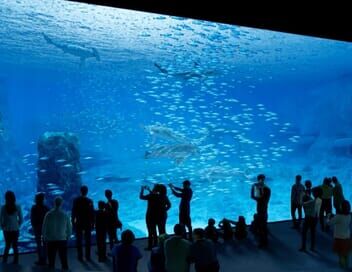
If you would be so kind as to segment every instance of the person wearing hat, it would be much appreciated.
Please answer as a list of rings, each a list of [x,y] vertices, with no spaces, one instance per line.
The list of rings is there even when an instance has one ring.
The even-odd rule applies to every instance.
[[[191,188],[191,184],[189,180],[185,180],[183,183],[183,188],[181,188],[174,186],[171,182],[169,185],[172,192],[176,197],[181,198],[181,201],[179,207],[179,224],[181,224],[188,228],[187,229],[189,234],[189,240],[192,240],[192,228],[190,212],[190,204],[193,194],[193,192]]]

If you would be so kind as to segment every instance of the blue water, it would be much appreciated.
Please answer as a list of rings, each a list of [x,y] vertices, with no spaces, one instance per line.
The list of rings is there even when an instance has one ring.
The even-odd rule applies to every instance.
[[[256,205],[249,198],[250,187],[258,173],[265,173],[272,192],[269,208],[269,221],[290,219],[289,204],[290,187],[296,174],[302,174],[303,180],[311,179],[314,185],[320,184],[325,176],[337,175],[343,185],[346,198],[351,200],[352,142],[352,45],[348,43],[194,20],[61,1],[37,0],[0,1],[0,203],[6,190],[13,190],[24,211],[26,221],[21,230],[21,241],[30,241],[28,214],[37,187],[37,141],[44,132],[72,132],[79,138],[82,167],[82,182],[90,187],[89,195],[96,202],[102,199],[104,190],[110,188],[120,203],[120,216],[125,228],[132,228],[139,237],[144,236],[146,229],[144,221],[146,203],[138,199],[140,186],[159,182],[180,184],[186,178],[191,181],[194,194],[191,206],[193,226],[204,226],[210,216],[218,220],[224,217],[236,218],[242,214],[250,221]],[[178,200],[169,193],[172,204],[168,221],[168,232],[177,221]]]

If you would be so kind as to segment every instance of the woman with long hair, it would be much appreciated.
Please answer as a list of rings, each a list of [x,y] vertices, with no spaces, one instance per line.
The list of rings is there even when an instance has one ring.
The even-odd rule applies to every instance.
[[[22,211],[20,206],[16,204],[16,198],[14,192],[8,190],[5,194],[5,205],[1,206],[0,219],[0,224],[3,231],[5,242],[5,246],[3,258],[3,263],[7,263],[9,251],[12,246],[14,255],[13,263],[16,264],[18,263],[18,245],[19,231],[20,227],[23,222],[23,218]]]

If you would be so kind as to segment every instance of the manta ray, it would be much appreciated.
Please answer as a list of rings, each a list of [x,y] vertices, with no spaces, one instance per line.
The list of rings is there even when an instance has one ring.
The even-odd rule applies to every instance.
[[[145,159],[158,158],[169,158],[174,160],[176,164],[181,164],[188,156],[199,154],[199,150],[197,146],[193,144],[189,143],[179,143],[181,144],[167,145],[162,145],[154,147],[151,149],[145,152],[145,156],[144,157]]]
[[[86,59],[90,58],[94,58],[98,61],[100,61],[100,56],[96,48],[89,48],[82,46],[67,44],[61,43],[54,41],[44,33],[42,33],[44,38],[48,44],[54,45],[56,47],[60,49],[65,53],[67,53],[80,58],[80,67],[84,66],[85,62]]]

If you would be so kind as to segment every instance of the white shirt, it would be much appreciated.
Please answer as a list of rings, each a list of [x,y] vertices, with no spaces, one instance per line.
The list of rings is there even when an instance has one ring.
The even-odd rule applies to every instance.
[[[318,218],[320,214],[320,211],[322,203],[322,199],[318,197],[315,199],[315,215],[314,213],[315,217],[317,217]]]
[[[52,209],[46,214],[44,219],[42,233],[43,231],[43,237],[44,241],[59,241],[68,240],[70,237],[72,233],[72,227],[69,216],[63,211],[60,209]]]
[[[350,237],[350,233],[351,215],[347,215],[338,214],[329,220],[329,218],[327,222],[330,225],[334,225],[334,238],[341,239],[349,239]]]

